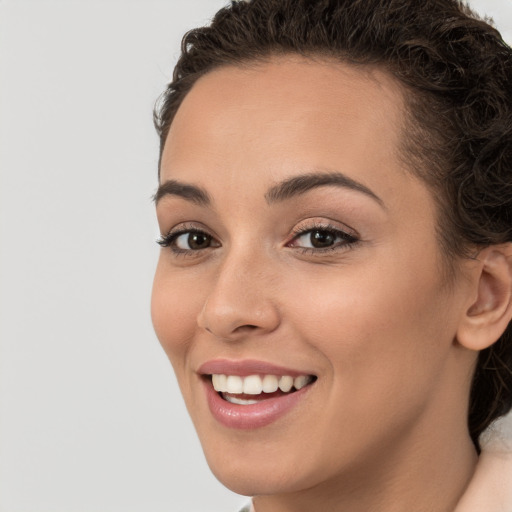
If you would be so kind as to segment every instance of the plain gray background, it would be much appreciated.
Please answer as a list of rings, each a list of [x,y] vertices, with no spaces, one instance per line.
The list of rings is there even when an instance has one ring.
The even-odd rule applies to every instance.
[[[111,0],[0,0],[0,483],[0,512],[165,512],[234,512],[247,499],[228,492],[210,475],[178,391],[171,368],[152,331],[149,308],[152,275],[158,253],[157,230],[150,198],[155,190],[158,143],[151,118],[154,101],[169,81],[183,32],[203,23],[225,2],[218,0],[147,1]],[[492,16],[508,41],[512,41],[512,0],[474,0],[471,4]]]

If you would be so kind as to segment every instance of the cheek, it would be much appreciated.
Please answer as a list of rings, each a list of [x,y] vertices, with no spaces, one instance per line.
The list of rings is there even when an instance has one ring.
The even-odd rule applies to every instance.
[[[433,272],[422,272],[421,268],[413,267],[406,271],[399,263],[385,269],[369,266],[338,268],[303,275],[301,280],[294,279],[295,283],[286,302],[295,304],[296,320],[317,339],[339,338],[342,343],[352,345],[358,340],[365,340],[382,348],[379,335],[387,335],[398,332],[409,333],[414,337],[421,336],[426,326],[435,329],[439,326],[439,315],[444,316],[448,306],[447,295]],[[402,336],[393,342],[394,346],[401,343]]]
[[[185,357],[191,342],[196,332],[197,325],[196,320],[201,308],[201,296],[196,287],[190,286],[190,281],[184,283],[177,276],[165,271],[162,257],[158,264],[153,284],[151,303],[151,317],[156,334],[162,346],[170,360],[178,376],[181,368],[185,363]]]
[[[315,277],[301,280],[300,289],[294,288],[294,296],[302,299],[296,310],[295,322],[300,325],[305,339],[328,360],[332,373],[333,395],[354,407],[353,413],[364,417],[365,412],[358,409],[360,403],[367,410],[370,404],[381,407],[392,399],[394,403],[412,404],[426,397],[437,374],[441,371],[453,338],[450,327],[449,301],[445,290],[432,271],[432,265],[426,272],[416,259],[407,266],[396,262],[395,257],[395,264],[387,267],[366,265],[359,270],[355,266],[335,269],[328,275],[320,271]]]

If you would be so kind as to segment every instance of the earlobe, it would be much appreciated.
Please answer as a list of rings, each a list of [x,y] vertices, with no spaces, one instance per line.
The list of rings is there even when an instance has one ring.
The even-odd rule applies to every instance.
[[[457,334],[457,341],[463,346],[469,349],[478,351],[487,348],[499,339],[507,327],[512,318],[512,243],[489,246],[480,252],[477,258],[479,263],[475,279],[475,292],[460,324]]]

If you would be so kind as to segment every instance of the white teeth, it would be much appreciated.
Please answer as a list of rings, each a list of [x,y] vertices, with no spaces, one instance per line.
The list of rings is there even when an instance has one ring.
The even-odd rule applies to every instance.
[[[255,404],[259,402],[258,400],[248,399],[244,399],[228,395],[224,396],[225,400],[231,403],[239,405],[248,405]]]
[[[262,384],[263,392],[268,393],[272,393],[276,391],[277,391],[279,382],[277,377],[273,375],[265,375],[263,379]]]
[[[307,385],[310,381],[310,377],[308,376],[299,376],[294,379],[294,386],[296,390],[299,390]]]
[[[227,376],[226,391],[228,393],[235,394],[239,394],[243,393],[243,381],[242,377],[238,376],[231,375]]]
[[[212,374],[212,379],[213,385],[215,390],[219,392],[223,392],[227,391],[227,379],[226,375],[220,374],[214,374],[213,376]]]
[[[251,375],[243,379],[243,393],[246,394],[257,395],[262,393],[263,388],[262,383],[262,379],[257,375]]]
[[[234,375],[216,374],[212,374],[212,383],[215,391],[224,393],[237,394],[259,395],[262,393],[274,393],[279,389],[283,392],[289,392],[293,388],[300,390],[312,381],[312,377],[304,375],[296,377],[286,376],[266,375],[262,376],[256,375],[252,375],[244,377]]]
[[[279,389],[284,392],[289,392],[293,386],[294,382],[293,378],[289,376],[282,376],[279,380]]]

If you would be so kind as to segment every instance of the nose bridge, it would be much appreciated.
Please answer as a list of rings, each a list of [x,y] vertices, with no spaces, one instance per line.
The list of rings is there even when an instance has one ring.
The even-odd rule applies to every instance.
[[[219,266],[216,276],[198,318],[198,325],[219,337],[227,339],[239,336],[250,331],[269,332],[275,329],[279,323],[279,316],[273,296],[274,288],[271,284],[272,278],[272,266],[268,256],[263,251],[251,250],[246,246],[231,249]]]

